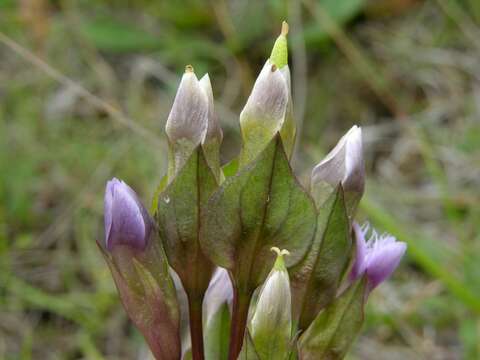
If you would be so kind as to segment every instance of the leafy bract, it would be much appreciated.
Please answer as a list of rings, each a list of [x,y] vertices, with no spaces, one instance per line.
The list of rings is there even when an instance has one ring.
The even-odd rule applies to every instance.
[[[248,329],[246,331],[242,348],[237,360],[261,360],[261,359],[256,350],[252,338]]]
[[[213,174],[208,166],[201,148],[197,147],[169,185],[159,196],[157,212],[156,216],[159,228],[169,263],[179,276],[186,291],[189,296],[202,297],[207,288],[214,268],[212,263],[204,255],[199,244],[199,235],[202,207],[216,188],[217,183]]]
[[[353,341],[361,328],[364,317],[364,310],[366,281],[362,278],[351,286],[341,295],[318,315],[309,327],[302,335],[299,340],[299,358],[303,360],[312,360],[325,359],[332,360],[343,359]]]
[[[315,230],[316,216],[313,202],[300,186],[292,173],[279,136],[277,135],[253,162],[244,168],[235,176],[226,179],[224,183],[212,196],[203,215],[203,225],[201,231],[201,244],[205,252],[216,265],[226,268],[230,271],[234,286],[240,293],[250,295],[265,279],[273,265],[274,257],[269,248],[273,246],[289,250],[291,254],[286,260],[287,266],[291,266],[299,262],[304,256],[308,249]]]
[[[299,319],[299,327],[303,330],[309,325],[321,309],[325,307],[335,296],[343,273],[349,261],[352,245],[349,229],[349,223],[346,211],[342,187],[340,185],[319,210],[316,235],[307,256],[298,264],[290,270],[293,296],[294,312],[294,318]]]
[[[116,246],[112,252],[108,252],[99,244],[100,249],[110,269],[123,304],[130,318],[143,334],[156,358],[162,360],[168,360],[179,359],[181,349],[179,331],[179,310],[175,290],[172,279],[169,274],[168,265],[164,251],[156,235],[152,233],[145,251],[137,251],[125,245]]]

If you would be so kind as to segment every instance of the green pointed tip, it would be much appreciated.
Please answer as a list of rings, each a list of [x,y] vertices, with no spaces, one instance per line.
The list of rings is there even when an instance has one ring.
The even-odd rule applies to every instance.
[[[273,267],[273,269],[281,271],[286,271],[286,267],[285,265],[284,258],[282,258],[286,255],[290,255],[290,253],[289,251],[285,249],[281,250],[277,247],[272,247],[271,250],[277,254],[277,257]]]
[[[289,29],[288,23],[283,20],[282,26],[281,33],[276,40],[271,53],[270,59],[272,63],[276,65],[276,67],[280,69],[288,64],[288,55],[287,36]]]

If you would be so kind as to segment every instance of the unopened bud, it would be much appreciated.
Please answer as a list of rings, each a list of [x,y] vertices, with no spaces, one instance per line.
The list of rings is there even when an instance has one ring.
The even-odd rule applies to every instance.
[[[357,126],[353,126],[340,140],[334,148],[330,152],[312,171],[311,182],[312,189],[317,205],[321,205],[328,197],[338,184],[341,184],[345,193],[345,200],[349,217],[352,218],[362,195],[363,195],[365,182],[365,174],[362,145],[362,135],[361,128]]]
[[[208,113],[209,111],[208,98],[205,92],[202,88],[190,64],[186,69],[181,81],[170,113],[166,125],[166,133],[170,143],[170,150],[171,154],[169,168],[169,178],[180,169],[191,154],[194,148],[201,144],[207,131],[208,125]]]
[[[138,198],[135,192],[125,183],[115,178],[107,182],[104,203],[105,235],[105,242],[106,248],[110,251],[117,245],[126,245],[132,248],[143,250],[145,248],[151,232],[153,223],[147,211]]]
[[[290,254],[285,250],[281,250],[277,248],[272,248],[278,255],[272,270],[266,280],[260,292],[253,316],[251,320],[250,330],[256,351],[261,359],[281,359],[288,353],[291,331],[292,322],[291,313],[291,297],[289,277],[284,261],[283,256]]]

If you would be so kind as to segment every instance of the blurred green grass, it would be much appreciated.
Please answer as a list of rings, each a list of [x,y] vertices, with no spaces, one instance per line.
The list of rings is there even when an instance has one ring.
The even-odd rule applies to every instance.
[[[368,219],[381,230],[389,231],[409,244],[408,256],[395,276],[375,293],[369,306],[364,333],[355,346],[350,359],[480,359],[480,120],[480,9],[477,1],[363,0],[279,1],[251,2],[187,0],[181,4],[171,1],[96,1],[0,0],[0,31],[57,70],[128,116],[127,120],[114,117],[89,98],[79,96],[69,82],[60,83],[42,69],[1,42],[0,49],[0,359],[140,359],[143,342],[122,311],[111,279],[94,243],[103,237],[102,207],[104,183],[114,175],[132,184],[147,204],[166,168],[163,128],[179,77],[186,63],[192,63],[199,74],[209,70],[225,134],[224,161],[230,159],[239,148],[237,117],[283,19],[289,20],[295,108],[302,131],[297,156],[297,174],[306,179],[310,169],[354,122],[364,127],[368,177],[367,192],[359,218]]]

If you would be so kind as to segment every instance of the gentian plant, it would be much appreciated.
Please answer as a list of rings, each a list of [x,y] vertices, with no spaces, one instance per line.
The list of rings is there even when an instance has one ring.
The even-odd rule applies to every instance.
[[[145,208],[133,190],[121,180],[113,179],[107,183],[105,198],[105,240],[99,246],[110,269],[122,302],[130,318],[144,336],[155,358],[160,360],[199,359],[342,359],[360,330],[364,317],[365,304],[371,291],[392,274],[406,250],[406,245],[388,234],[380,235],[366,225],[360,226],[353,220],[364,189],[364,169],[361,128],[353,126],[325,158],[313,168],[309,189],[303,188],[292,172],[291,161],[296,136],[292,105],[287,46],[288,27],[285,22],[270,57],[262,68],[240,117],[242,148],[238,158],[223,166],[220,161],[220,148],[223,136],[214,107],[212,88],[208,74],[198,80],[191,66],[187,66],[179,86],[166,126],[169,148],[167,173],[161,181],[153,201],[152,216]]]

